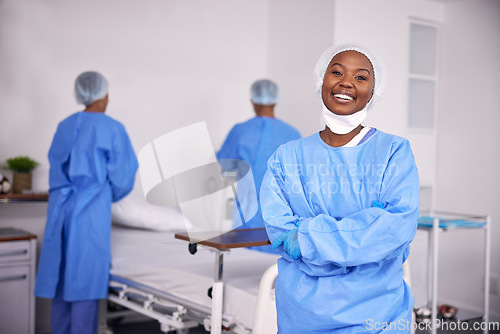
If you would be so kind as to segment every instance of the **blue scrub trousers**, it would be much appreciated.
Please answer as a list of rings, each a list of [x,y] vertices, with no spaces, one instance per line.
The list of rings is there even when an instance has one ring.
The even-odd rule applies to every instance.
[[[99,300],[89,300],[70,302],[64,301],[61,291],[58,291],[51,304],[51,334],[96,334],[97,330],[98,320]]]
[[[67,250],[63,234],[63,239],[62,246],[63,250],[62,255],[60,279],[56,289],[55,297],[52,299],[51,308],[51,334],[97,334],[99,303],[98,299],[92,300],[72,301],[74,302],[65,301],[63,297],[64,293],[64,281],[66,250]]]

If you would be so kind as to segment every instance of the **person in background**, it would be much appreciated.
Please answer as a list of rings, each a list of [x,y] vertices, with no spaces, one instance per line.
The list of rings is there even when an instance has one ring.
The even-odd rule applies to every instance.
[[[226,159],[238,159],[246,161],[250,166],[252,171],[258,198],[263,177],[267,168],[267,161],[279,146],[292,140],[301,138],[300,133],[293,127],[275,117],[274,109],[278,101],[278,86],[273,82],[266,79],[262,79],[253,83],[251,87],[251,102],[256,116],[245,122],[237,124],[232,128],[217,155],[217,160]],[[249,221],[244,224],[241,228],[255,228],[264,227],[260,206],[257,201],[258,210],[256,215]],[[275,252],[270,245],[268,246],[254,247],[254,249],[267,252]]]
[[[59,123],[48,154],[50,165],[49,186],[49,199],[46,225],[37,275],[35,290],[36,297],[51,298],[51,334],[66,333],[97,333],[98,311],[98,300],[107,298],[110,264],[111,203],[120,200],[133,189],[138,162],[124,125],[105,114],[108,101],[108,85],[106,79],[98,72],[84,72],[77,77],[75,84],[76,101],[86,106],[84,110],[73,114]]]
[[[406,139],[361,125],[369,109],[380,96],[385,82],[383,66],[375,55],[359,45],[340,45],[326,50],[320,58],[316,66],[317,89],[322,99],[325,128],[313,135],[281,146],[269,160],[261,191],[261,204],[267,232],[271,242],[282,256],[278,261],[279,272],[275,285],[279,333],[409,333],[413,301],[410,289],[403,279],[403,265],[409,254],[410,244],[416,233],[419,209],[419,176],[410,145]]]

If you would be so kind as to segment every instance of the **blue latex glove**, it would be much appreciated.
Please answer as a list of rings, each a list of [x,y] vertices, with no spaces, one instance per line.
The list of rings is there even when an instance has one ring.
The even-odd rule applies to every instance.
[[[379,201],[374,201],[372,205],[372,207],[377,207],[383,209],[385,209],[385,207],[383,203]]]
[[[277,248],[283,244],[283,248],[288,255],[294,260],[298,260],[302,256],[299,245],[298,238],[298,228],[296,228],[283,234],[273,242],[273,249]]]

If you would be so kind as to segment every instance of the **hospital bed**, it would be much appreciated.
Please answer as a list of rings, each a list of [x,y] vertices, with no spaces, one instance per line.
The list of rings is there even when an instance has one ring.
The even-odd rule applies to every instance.
[[[190,328],[202,325],[213,333],[221,332],[219,328],[211,328],[212,323],[221,323],[225,333],[269,333],[276,332],[276,318],[274,296],[274,282],[277,275],[277,255],[265,253],[243,248],[215,252],[212,248],[199,245],[195,256],[188,251],[188,242],[174,238],[175,233],[131,228],[113,224],[111,237],[112,261],[109,301],[158,321],[163,332],[176,331],[180,333],[188,333]],[[212,319],[212,309],[214,302],[210,296],[215,274],[219,269],[214,263],[214,256],[224,255],[224,294],[221,319]],[[101,315],[100,333],[111,332],[106,328],[104,319],[113,317],[113,314]]]

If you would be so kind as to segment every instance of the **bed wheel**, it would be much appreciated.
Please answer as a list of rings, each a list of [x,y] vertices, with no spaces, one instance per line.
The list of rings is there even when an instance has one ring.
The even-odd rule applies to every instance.
[[[207,292],[208,297],[212,299],[212,293],[213,287],[210,287]]]
[[[194,255],[197,251],[197,243],[189,243],[188,248],[190,253]]]

